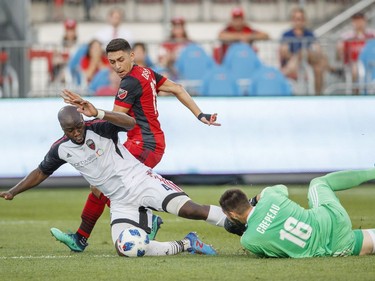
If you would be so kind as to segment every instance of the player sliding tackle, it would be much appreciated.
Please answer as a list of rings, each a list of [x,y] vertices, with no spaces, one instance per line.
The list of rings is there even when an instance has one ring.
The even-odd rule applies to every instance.
[[[201,123],[211,126],[221,126],[217,121],[217,113],[211,114],[203,113],[200,108],[186,90],[180,84],[176,83],[157,73],[150,68],[139,66],[134,63],[135,58],[135,54],[130,45],[125,39],[117,38],[110,41],[106,47],[106,54],[112,69],[121,79],[118,91],[114,95],[114,102],[113,111],[126,113],[135,118],[137,122],[133,129],[128,131],[126,140],[123,144],[131,154],[148,167],[153,168],[162,160],[166,146],[164,134],[160,124],[159,115],[157,105],[157,97],[159,92],[167,92],[173,94]],[[88,197],[81,214],[81,223],[75,234],[67,234],[55,228],[51,229],[52,234],[60,241],[65,244],[73,251],[80,252],[84,251],[87,245],[87,241],[97,221],[102,214],[106,205],[110,205],[110,200],[102,194],[92,185],[92,191]],[[65,102],[74,105],[78,104],[83,100],[79,95],[68,90],[64,90],[62,96]],[[155,236],[156,232],[162,222],[161,218],[154,214],[153,225],[153,231],[149,236],[151,240]]]
[[[0,192],[0,196],[10,201],[18,194],[40,184],[62,165],[68,163],[78,170],[81,174],[90,184],[95,186],[106,196],[110,198],[111,226],[112,239],[114,243],[125,228],[131,226],[136,226],[150,233],[152,221],[152,209],[162,212],[168,212],[184,218],[199,220],[204,220],[214,225],[223,226],[226,217],[219,206],[200,205],[192,201],[184,191],[172,182],[165,179],[136,159],[120,142],[118,133],[132,129],[135,124],[135,119],[124,113],[100,110],[87,101],[83,100],[78,106],[65,106],[58,112],[58,119],[65,135],[54,143],[39,166],[11,189],[5,192]],[[210,246],[200,241],[195,233],[191,232],[181,241],[163,242],[151,241],[146,254],[151,256],[176,254],[183,251],[209,255],[215,255],[216,251]],[[88,117],[96,117],[96,120],[84,121],[82,114]]]
[[[375,179],[375,168],[366,170],[334,172],[311,180],[308,193],[309,209],[305,209],[289,199],[287,187],[283,185],[278,185],[266,188],[250,202],[244,192],[238,189],[227,190],[220,198],[220,205],[233,225],[239,225],[236,234],[242,235],[241,243],[244,248],[259,256],[272,257],[287,257],[298,258],[322,256],[333,256],[366,255],[375,253],[375,229],[360,229],[352,230],[352,225],[348,214],[341,204],[334,192],[351,188]]]

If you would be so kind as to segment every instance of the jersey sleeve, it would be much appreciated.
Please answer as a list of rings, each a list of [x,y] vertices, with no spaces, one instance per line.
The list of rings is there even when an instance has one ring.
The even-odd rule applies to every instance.
[[[91,121],[88,121],[86,124],[87,127],[93,131],[101,136],[105,137],[109,139],[114,139],[114,136],[116,136],[116,140],[119,132],[127,132],[127,129],[115,125],[107,121],[103,120],[95,120]]]
[[[157,89],[158,91],[158,89],[167,79],[166,77],[152,70],[155,76],[156,81],[156,85]]]
[[[66,161],[61,159],[60,158],[58,153],[59,145],[60,144],[56,143],[54,144],[53,144],[41,163],[39,164],[39,168],[44,174],[49,176],[50,175],[55,171],[62,165],[66,163]]]
[[[117,93],[115,97],[115,105],[122,107],[124,107],[130,109],[133,105],[137,99],[139,99],[142,94],[142,87],[140,83],[136,78],[129,76],[124,78],[121,82],[120,86]]]

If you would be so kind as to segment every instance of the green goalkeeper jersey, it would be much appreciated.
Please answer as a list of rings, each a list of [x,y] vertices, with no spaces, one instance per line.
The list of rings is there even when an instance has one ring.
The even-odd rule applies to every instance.
[[[247,229],[241,238],[241,243],[244,248],[259,256],[276,257],[289,257],[298,258],[320,256],[329,256],[336,255],[335,248],[336,239],[332,238],[333,230],[335,222],[331,219],[332,215],[330,208],[326,206],[320,206],[316,208],[306,209],[302,207],[288,198],[288,190],[286,186],[281,185],[264,188],[261,194],[261,198],[256,206],[252,209],[247,221]],[[352,252],[353,244],[346,247]],[[344,235],[353,235],[351,232]]]

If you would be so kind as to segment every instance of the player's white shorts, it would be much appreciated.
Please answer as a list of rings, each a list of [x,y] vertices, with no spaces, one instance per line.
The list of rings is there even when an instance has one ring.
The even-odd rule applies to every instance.
[[[151,172],[150,170],[142,183],[135,188],[132,188],[126,196],[121,199],[111,199],[111,208],[110,206],[112,233],[113,233],[113,225],[127,223],[142,228],[148,233],[150,233],[152,225],[152,210],[171,213],[177,215],[179,210],[187,201],[191,200],[184,192],[182,189],[172,182],[163,178],[159,175]],[[113,238],[117,238],[116,234],[112,234]]]

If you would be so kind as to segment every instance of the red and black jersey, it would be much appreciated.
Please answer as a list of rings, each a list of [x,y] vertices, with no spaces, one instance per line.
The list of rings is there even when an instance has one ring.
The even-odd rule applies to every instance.
[[[149,149],[159,153],[163,153],[165,148],[165,137],[158,120],[157,99],[158,88],[165,82],[167,78],[155,72],[150,68],[134,65],[130,72],[121,80],[121,84],[115,99],[115,105],[127,108],[129,109],[129,115],[135,118],[136,122],[136,126],[132,130],[127,133],[128,140],[133,142],[145,149]]]

